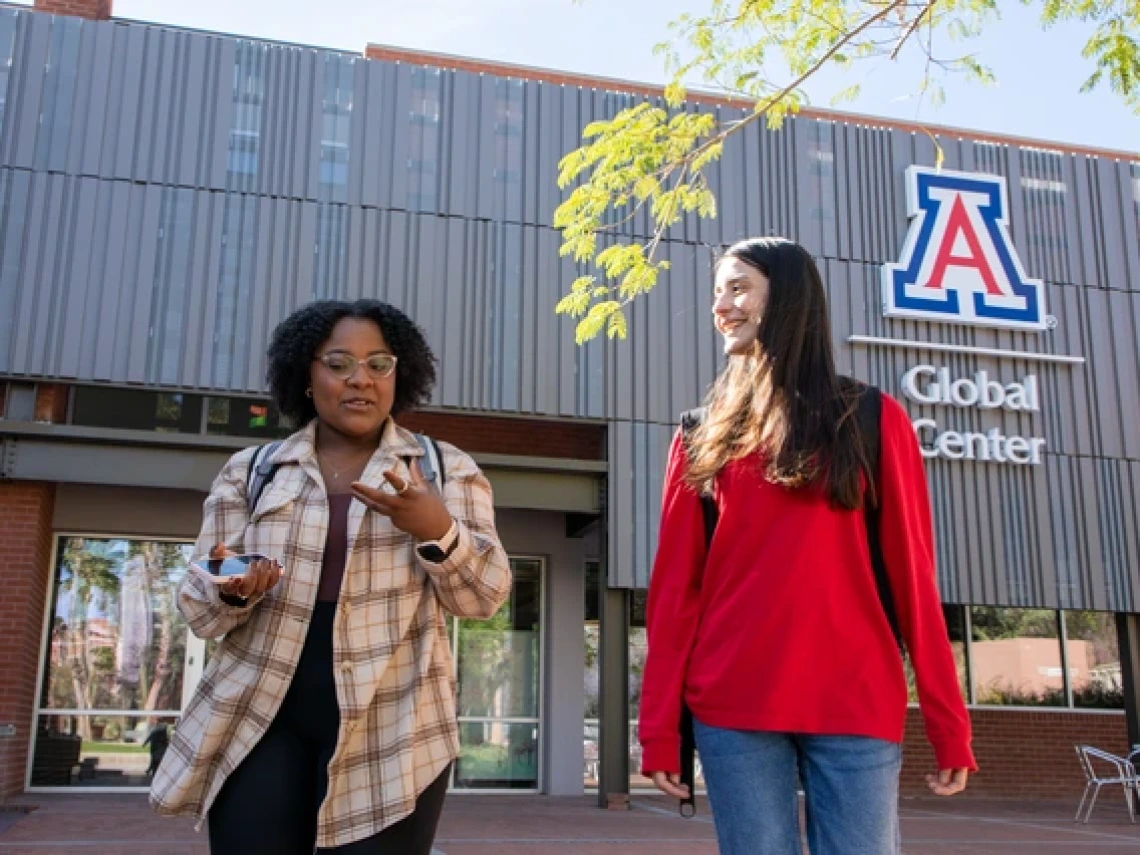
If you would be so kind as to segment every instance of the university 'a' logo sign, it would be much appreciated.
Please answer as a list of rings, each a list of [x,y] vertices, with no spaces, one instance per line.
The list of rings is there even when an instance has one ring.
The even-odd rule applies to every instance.
[[[1007,230],[1007,191],[1004,177],[956,172],[912,166],[907,170],[907,206],[911,223],[899,264],[885,264],[882,275],[884,313],[888,316],[1028,330],[1042,330],[1051,326],[1046,315],[1042,281],[1027,278]]]

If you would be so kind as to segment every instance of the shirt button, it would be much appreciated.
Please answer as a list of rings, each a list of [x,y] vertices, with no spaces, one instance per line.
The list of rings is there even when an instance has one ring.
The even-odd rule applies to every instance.
[[[351,675],[353,669],[351,663],[347,662],[343,662],[341,666],[341,672],[347,675]]]
[[[343,614],[347,617],[351,615],[352,609],[350,602],[344,602],[341,607]]]

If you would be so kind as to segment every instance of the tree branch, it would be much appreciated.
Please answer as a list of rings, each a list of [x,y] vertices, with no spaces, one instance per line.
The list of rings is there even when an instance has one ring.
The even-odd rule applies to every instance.
[[[889,57],[892,61],[897,59],[898,55],[906,41],[911,37],[921,24],[923,20],[932,10],[938,0],[929,0],[911,22],[899,38]]]

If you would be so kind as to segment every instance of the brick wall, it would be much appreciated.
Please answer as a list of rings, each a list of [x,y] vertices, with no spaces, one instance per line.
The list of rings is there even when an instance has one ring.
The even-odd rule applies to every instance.
[[[46,606],[52,532],[51,525],[54,501],[54,484],[0,481],[0,588],[3,592],[0,602],[0,708],[0,725],[15,725],[18,734],[13,738],[0,738],[0,800],[23,790],[36,685],[43,619]]]
[[[35,0],[34,5],[35,10],[51,14],[79,17],[95,20],[108,20],[112,14],[112,0]]]
[[[589,460],[604,460],[605,427],[601,425],[526,419],[430,412],[415,412],[402,415],[398,421],[401,426],[454,444],[466,452]]]
[[[1127,728],[1124,714],[1068,711],[987,710],[970,710],[974,733],[974,749],[980,771],[971,781],[966,794],[979,797],[1072,799],[1075,805],[1086,783],[1074,750],[1075,744],[1089,744],[1118,755],[1128,752]],[[901,787],[904,795],[929,794],[923,777],[935,769],[933,753],[927,744],[919,710],[911,708],[908,714]]]
[[[65,385],[45,383],[38,383],[36,387],[34,410],[34,421],[58,424],[66,423],[69,388]]]

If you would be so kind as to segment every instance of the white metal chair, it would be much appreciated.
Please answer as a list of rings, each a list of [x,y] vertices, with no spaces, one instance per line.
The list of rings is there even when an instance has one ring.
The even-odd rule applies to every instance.
[[[1101,787],[1107,785],[1121,785],[1123,790],[1131,822],[1135,823],[1135,812],[1134,797],[1140,798],[1140,783],[1134,766],[1129,760],[1087,745],[1079,745],[1075,747],[1081,766],[1086,778],[1086,786],[1074,820],[1081,821],[1081,814],[1087,799],[1088,803],[1083,822],[1087,823],[1091,814]],[[1090,790],[1093,796],[1089,800]]]

